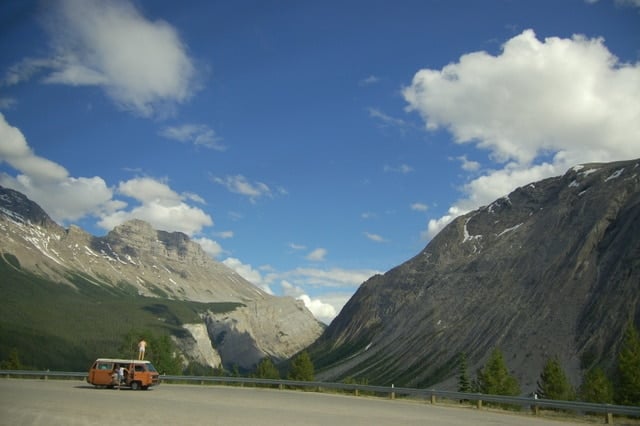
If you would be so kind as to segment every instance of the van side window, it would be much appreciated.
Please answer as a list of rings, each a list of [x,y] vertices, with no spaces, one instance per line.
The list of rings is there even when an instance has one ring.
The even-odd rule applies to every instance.
[[[111,370],[112,368],[110,363],[99,363],[97,368],[100,370]]]
[[[135,371],[138,372],[144,372],[145,370],[144,366],[140,365],[135,365]]]

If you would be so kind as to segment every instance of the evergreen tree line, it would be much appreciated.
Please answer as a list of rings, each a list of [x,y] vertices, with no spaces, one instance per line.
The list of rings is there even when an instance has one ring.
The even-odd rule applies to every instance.
[[[578,389],[574,389],[563,370],[559,359],[555,357],[547,360],[539,377],[537,384],[536,396],[543,399],[564,400],[568,401],[577,400],[596,403],[613,403],[621,405],[640,406],[640,339],[637,329],[630,323],[626,329],[622,344],[618,354],[614,377],[610,379],[603,369],[597,366],[590,369],[584,375],[582,384]],[[470,379],[467,369],[467,361],[466,356],[463,352],[459,358],[458,392],[467,392],[514,396],[520,395],[520,387],[516,378],[509,373],[503,356],[500,350],[495,348],[484,367],[480,369],[474,379]]]
[[[544,366],[537,383],[537,396],[544,399],[565,400],[569,401],[578,399],[587,402],[640,406],[640,337],[636,328],[631,324],[626,327],[623,341],[618,354],[614,378],[609,378],[602,368],[596,366],[587,371],[583,378],[582,384],[576,391],[569,381],[557,357],[549,359]],[[150,360],[161,374],[179,375],[185,372],[197,375],[217,374],[223,375],[224,371],[192,364],[185,369],[174,343],[168,335],[155,335],[147,331],[130,330],[113,356],[125,358],[137,358],[137,344],[142,338],[148,342],[146,359]],[[475,378],[471,379],[468,373],[467,359],[464,353],[460,354],[459,361],[458,391],[499,395],[516,396],[521,394],[520,386],[516,378],[510,374],[501,351],[497,347],[492,352],[486,364],[477,371]],[[290,361],[286,374],[286,379],[300,381],[314,381],[314,365],[307,351],[302,351]],[[283,375],[268,356],[258,364],[252,376],[257,378],[280,379]],[[6,360],[0,362],[0,369],[17,370],[30,368],[21,363],[18,352],[14,348]],[[240,375],[236,369],[235,375]]]

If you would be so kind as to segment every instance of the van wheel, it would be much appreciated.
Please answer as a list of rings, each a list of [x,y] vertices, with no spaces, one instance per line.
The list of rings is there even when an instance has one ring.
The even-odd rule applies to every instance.
[[[130,385],[132,390],[136,390],[140,389],[140,383],[136,381],[130,383],[132,384]]]

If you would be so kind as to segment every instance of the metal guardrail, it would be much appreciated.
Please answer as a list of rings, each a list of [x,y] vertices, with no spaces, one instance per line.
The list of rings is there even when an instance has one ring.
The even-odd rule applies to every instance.
[[[361,392],[385,394],[393,399],[398,395],[406,395],[426,399],[435,404],[438,398],[452,400],[475,402],[478,408],[482,407],[483,402],[524,407],[533,409],[537,413],[540,408],[546,408],[585,413],[596,413],[605,414],[607,423],[613,423],[613,415],[640,417],[640,407],[572,401],[564,401],[523,397],[507,396],[425,389],[354,384],[311,381],[299,381],[279,379],[270,379],[220,376],[198,376],[160,375],[161,382],[171,381],[190,382],[202,384],[209,383],[252,385],[270,385],[282,389],[286,387],[297,388],[333,389],[353,392],[356,396]],[[46,380],[50,378],[79,378],[84,380],[87,376],[87,372],[32,371],[20,370],[0,370],[0,377],[32,377]]]

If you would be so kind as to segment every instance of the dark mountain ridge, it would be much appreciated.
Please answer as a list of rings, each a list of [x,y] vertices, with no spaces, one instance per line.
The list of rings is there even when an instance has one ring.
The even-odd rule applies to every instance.
[[[459,353],[466,353],[471,374],[481,367],[493,348],[500,347],[508,364],[520,381],[523,391],[533,391],[545,360],[556,355],[574,384],[579,386],[582,370],[595,365],[611,368],[625,326],[630,320],[640,324],[640,160],[605,164],[588,164],[571,168],[565,175],[526,185],[489,205],[457,218],[440,232],[416,257],[382,275],[374,276],[363,284],[311,349],[322,380],[336,380],[346,377],[365,378],[371,383],[422,386],[435,385],[453,387]]]

